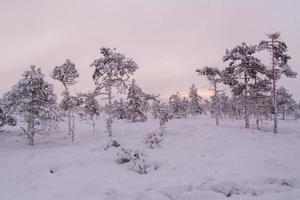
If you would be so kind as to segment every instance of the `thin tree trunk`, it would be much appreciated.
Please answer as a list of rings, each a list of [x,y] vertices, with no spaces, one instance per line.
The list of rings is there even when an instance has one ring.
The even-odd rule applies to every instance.
[[[29,121],[27,125],[27,129],[28,141],[29,145],[32,146],[34,145],[34,133],[35,135],[34,128],[34,123],[33,121]]]
[[[260,121],[260,117],[257,105],[256,108],[256,124],[257,130],[260,130],[259,121]]]
[[[71,114],[71,123],[72,121],[71,128],[71,137],[73,143],[75,140],[75,118],[73,114],[73,111]]]
[[[244,103],[245,119],[245,128],[249,129],[248,128],[250,127],[249,118],[248,104],[246,103],[248,103],[247,100],[247,88],[248,82],[247,77],[248,76],[244,75],[244,81],[246,88],[246,90],[244,92]]]
[[[71,111],[69,108],[68,113],[68,135],[72,135],[72,122]]]
[[[93,132],[95,132],[96,126],[95,125],[95,121],[93,117],[92,118],[92,122],[93,128]]]
[[[275,71],[275,66],[274,49],[274,41],[272,38],[272,65],[273,81],[272,79],[273,85],[273,92],[272,90],[273,96],[273,101],[274,115],[273,113],[274,119],[274,125],[273,130],[275,135],[278,131],[278,124],[277,107],[277,103],[276,88]]]
[[[215,103],[215,109],[214,107],[215,112],[216,124],[218,127],[219,123],[219,106],[217,101]],[[215,79],[214,82],[214,90],[215,100],[217,100],[217,95],[218,95],[217,92],[217,84]]]
[[[108,88],[108,107],[109,107],[108,111],[109,109],[108,114],[108,118],[106,122],[106,126],[109,138],[110,137],[112,137],[112,121],[113,123],[112,116],[112,88],[110,85]]]
[[[282,110],[282,120],[285,120],[285,107],[283,105]]]

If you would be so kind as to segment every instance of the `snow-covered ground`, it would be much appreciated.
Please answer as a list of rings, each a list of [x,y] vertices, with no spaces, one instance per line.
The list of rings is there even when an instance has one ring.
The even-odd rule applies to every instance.
[[[92,127],[82,122],[76,131],[77,137],[75,143],[71,143],[69,138],[66,138],[65,129],[55,131],[51,134],[36,137],[36,144],[33,148],[25,144],[25,139],[17,128],[0,133],[0,200],[133,200],[212,200],[227,199],[300,200],[300,124],[293,121],[280,122],[280,134],[274,136],[271,131],[272,123],[263,124],[264,131],[249,130],[243,129],[243,121],[235,121],[228,119],[224,119],[219,127],[214,126],[214,120],[206,116],[196,118],[180,119],[174,119],[167,124],[167,132],[160,148],[152,149],[146,149],[143,140],[147,133],[159,130],[158,122],[151,119],[144,123],[131,123],[124,121],[115,121],[113,128],[115,137],[119,140],[123,147],[142,150],[150,161],[158,163],[159,168],[155,171],[142,175],[130,170],[126,164],[120,165],[116,163],[117,153],[121,148],[111,148],[105,151],[103,147],[108,141],[103,120],[98,119],[96,132],[92,132]]]

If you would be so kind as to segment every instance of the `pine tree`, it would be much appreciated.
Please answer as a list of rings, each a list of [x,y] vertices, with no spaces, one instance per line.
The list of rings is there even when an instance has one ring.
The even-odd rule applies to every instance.
[[[271,82],[267,79],[266,78],[262,79],[263,78],[256,76],[258,75],[254,75],[253,80],[254,78],[254,82],[250,83],[249,86],[249,104],[253,107],[252,112],[256,117],[256,127],[259,131],[260,129],[259,122],[262,121],[261,119],[261,115],[267,110],[264,107],[266,102],[265,101],[266,97],[267,99],[268,97],[267,93],[271,90]]]
[[[63,64],[59,66],[55,66],[51,76],[54,79],[62,83],[65,89],[63,93],[62,92],[63,97],[62,101],[60,105],[63,110],[67,112],[68,122],[68,135],[70,135],[73,142],[74,142],[75,138],[75,119],[74,114],[75,110],[79,105],[81,100],[79,99],[75,96],[71,96],[69,89],[69,87],[75,84],[76,83],[76,79],[79,78],[79,74],[76,68],[74,62],[73,64],[70,60],[66,60]]]
[[[157,101],[153,101],[151,105],[151,113],[154,119],[157,119],[159,115],[159,111],[160,103],[159,96]]]
[[[185,119],[189,113],[189,105],[190,105],[189,101],[187,97],[183,97],[181,101],[181,104],[183,116]]]
[[[145,100],[146,102],[145,94],[140,87],[138,87],[135,80],[133,78],[133,80],[129,87],[128,92],[127,99],[128,103],[127,108],[127,118],[131,120],[133,122],[140,121],[142,122],[147,120],[147,117],[145,113],[144,114],[145,108],[145,104],[146,106]]]
[[[208,80],[213,86],[214,95],[212,97],[212,101],[213,111],[215,115],[216,123],[217,127],[219,124],[220,111],[219,98],[219,93],[218,84],[221,83],[222,79],[221,78],[221,72],[218,68],[208,67],[207,66],[200,69],[198,69],[195,71],[199,74],[197,75],[205,76]]]
[[[112,98],[113,100],[112,92],[113,88],[117,88],[119,92],[123,92],[127,87],[128,81],[131,75],[136,71],[138,67],[136,63],[132,59],[126,58],[123,54],[115,52],[115,49],[105,48],[101,48],[100,53],[101,51],[102,57],[95,60],[90,66],[95,67],[95,71],[93,73],[93,78],[95,82],[96,86],[96,90],[98,94],[103,88],[106,92],[108,103],[107,105],[108,109],[107,111],[108,117],[106,121],[107,132],[109,137],[112,137],[113,110],[112,105]]]
[[[220,115],[221,117],[226,116],[228,116],[230,112],[230,108],[229,97],[223,92],[219,94],[219,101],[218,99],[219,105]]]
[[[280,33],[276,32],[278,33],[267,34],[268,40],[265,40],[261,41],[258,47],[259,51],[266,50],[270,52],[271,54],[272,59],[271,66],[269,67],[267,75],[272,81],[272,89],[271,93],[273,98],[273,114],[274,126],[273,130],[275,134],[278,132],[278,128],[277,99],[276,90],[277,86],[276,85],[277,81],[281,78],[282,75],[285,75],[287,77],[292,78],[296,77],[297,73],[293,71],[292,70],[288,64],[288,60],[292,58],[287,54],[287,46],[284,42],[280,40]]]
[[[126,119],[127,117],[127,105],[128,103],[123,100],[125,99],[121,98],[119,101],[115,100],[112,105],[113,111],[112,110],[114,118],[119,119],[119,120],[122,119]]]
[[[293,98],[292,99],[292,94],[290,94],[288,90],[287,90],[283,87],[279,87],[276,92],[277,100],[277,104],[278,112],[279,110],[282,114],[282,120],[285,120],[287,113],[292,113],[296,111],[297,109],[297,104]]]
[[[160,103],[159,101],[159,106],[158,115],[159,123],[161,131],[161,135],[162,137],[165,133],[166,123],[173,118],[172,111],[171,111],[169,106],[165,103]]]
[[[100,111],[100,105],[96,98],[89,98],[84,101],[83,108],[83,116],[81,116],[85,119],[93,121],[92,122],[94,132],[96,127],[95,121],[95,117],[100,116],[101,109]]]
[[[185,111],[186,109],[183,103],[183,102],[180,97],[179,92],[177,92],[177,93],[170,96],[169,99],[169,108],[171,112],[173,117],[176,118],[183,118],[185,115]]]
[[[252,102],[249,102],[249,93],[250,89],[251,81],[255,81],[255,78],[259,76],[257,74],[264,75],[266,71],[266,67],[262,64],[260,60],[253,55],[257,52],[257,47],[255,46],[245,44],[247,43],[243,43],[235,47],[231,50],[226,50],[225,56],[223,58],[223,62],[229,62],[229,66],[225,68],[223,75],[223,82],[231,87],[233,95],[237,96],[242,95],[244,99],[244,106],[245,124],[245,128],[250,128],[250,121],[249,104]]]
[[[193,116],[201,114],[203,111],[203,110],[200,105],[201,104],[201,100],[202,100],[201,96],[198,95],[197,89],[195,84],[192,84],[191,88],[190,89],[189,96],[190,100],[189,105],[189,113],[193,115]]]
[[[27,136],[29,141],[29,145],[34,145],[34,136],[40,129],[42,123],[46,121],[50,123],[57,123],[60,118],[59,115],[59,108],[56,102],[56,96],[53,90],[53,86],[44,80],[44,75],[39,68],[34,67],[36,66],[31,66],[31,69],[23,73],[22,78],[15,86],[13,86],[12,90],[5,94],[4,99],[5,104],[10,111],[18,114],[26,125],[26,127],[20,127]]]

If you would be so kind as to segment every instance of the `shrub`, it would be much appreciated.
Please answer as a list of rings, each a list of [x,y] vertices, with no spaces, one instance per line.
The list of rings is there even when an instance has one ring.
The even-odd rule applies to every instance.
[[[146,147],[150,149],[153,149],[160,146],[160,144],[163,140],[164,139],[160,136],[159,136],[155,133],[150,133],[146,135],[145,140]]]
[[[138,150],[132,151],[134,150],[122,148],[122,150],[121,151],[117,153],[117,157],[116,161],[119,165],[120,164],[128,163],[128,168],[131,170],[136,172],[140,174],[146,174],[159,168],[159,164],[156,162],[149,161],[148,158],[142,151]]]
[[[107,150],[111,148],[112,147],[117,148],[122,145],[115,139],[110,139],[104,147],[104,150]]]

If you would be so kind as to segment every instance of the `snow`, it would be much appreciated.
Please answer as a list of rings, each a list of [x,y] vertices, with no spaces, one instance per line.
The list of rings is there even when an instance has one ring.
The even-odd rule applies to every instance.
[[[248,130],[243,128],[243,121],[224,119],[220,121],[220,127],[215,126],[214,120],[207,116],[200,116],[183,119],[174,119],[167,124],[164,139],[159,148],[149,149],[145,146],[144,139],[147,134],[153,132],[160,132],[158,120],[150,119],[143,123],[134,123],[118,120],[114,121],[113,134],[121,145],[118,149],[113,147],[103,150],[109,141],[105,128],[105,120],[100,118],[96,122],[96,131],[89,125],[82,121],[78,121],[75,140],[73,144],[67,136],[67,128],[64,123],[60,129],[52,130],[52,134],[46,134],[36,137],[36,145],[32,147],[25,144],[25,139],[18,128],[10,128],[0,133],[0,199],[7,200],[82,200],[220,200],[224,199],[245,200],[300,200],[300,124],[293,121],[280,121],[279,134],[274,136],[272,132],[272,122],[264,123],[261,131],[257,131],[254,126]],[[142,175],[131,170],[125,165],[116,164],[117,154],[123,147],[144,152],[149,160],[160,164],[158,169]]]

